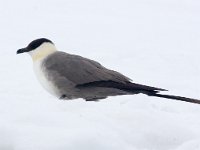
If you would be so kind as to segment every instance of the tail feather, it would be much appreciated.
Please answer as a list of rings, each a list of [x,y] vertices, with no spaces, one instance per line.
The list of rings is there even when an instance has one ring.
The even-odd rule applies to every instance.
[[[154,96],[163,98],[170,99],[178,100],[193,103],[200,104],[200,100],[196,99],[189,98],[185,97],[170,95],[160,94],[159,92],[163,91],[167,91],[167,90],[159,88],[143,85],[129,82],[125,83],[122,83],[114,81],[109,80],[107,81],[97,81],[83,84],[75,86],[78,88],[96,87],[101,87],[114,88],[122,90],[132,94],[137,94],[141,93],[145,94],[149,96]]]
[[[200,100],[191,98],[184,97],[171,95],[160,94],[156,93],[151,93],[153,94],[147,94],[150,96],[154,96],[168,99],[172,99],[182,101],[193,103],[198,104],[200,104]]]

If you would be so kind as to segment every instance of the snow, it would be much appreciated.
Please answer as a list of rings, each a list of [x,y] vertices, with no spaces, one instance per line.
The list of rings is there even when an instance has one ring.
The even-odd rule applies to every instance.
[[[1,44],[0,75],[1,79],[0,98],[0,150],[100,150],[200,150],[200,105],[139,95],[113,97],[97,102],[86,102],[80,99],[71,101],[60,101],[50,95],[40,86],[33,72],[31,59],[27,54],[16,55],[17,49],[21,48],[36,38],[45,37],[51,39],[56,44],[57,48],[67,52],[73,53],[97,60],[107,67],[118,71],[133,79],[133,82],[169,89],[169,94],[173,94],[196,98],[200,98],[200,68],[199,64],[200,50],[200,17],[200,2],[195,0],[99,0],[95,1],[89,0],[59,0],[55,1],[33,0],[5,1],[1,0],[0,10],[1,26]]]

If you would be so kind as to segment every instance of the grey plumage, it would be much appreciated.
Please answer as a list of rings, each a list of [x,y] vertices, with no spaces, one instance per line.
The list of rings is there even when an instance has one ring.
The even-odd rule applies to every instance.
[[[71,99],[82,98],[88,101],[94,101],[105,98],[109,96],[124,95],[133,94],[137,94],[141,93],[150,96],[160,97],[164,98],[177,100],[200,104],[200,100],[178,96],[161,94],[158,92],[167,90],[162,89],[134,83],[132,83],[130,79],[120,73],[106,68],[97,62],[80,56],[74,55],[59,51],[57,51],[52,41],[44,38],[33,40],[27,47],[18,50],[17,54],[28,52],[31,56],[34,62],[35,66],[35,71],[38,78],[41,83],[45,89],[54,95],[62,99]]]
[[[129,78],[115,71],[107,69],[100,64],[95,61],[75,55],[68,54],[64,52],[57,51],[50,55],[44,60],[42,65],[43,69],[49,71],[45,71],[47,77],[58,89],[60,93],[60,97],[68,99],[79,98],[83,98],[87,100],[93,100],[105,98],[108,96],[134,94],[151,92],[155,92],[163,90],[163,89],[156,88],[137,84],[131,83]]]
[[[96,100],[105,98],[108,96],[122,95],[133,94],[143,93],[145,94],[156,93],[159,91],[163,91],[163,89],[146,86],[133,83],[131,83],[129,78],[115,71],[107,69],[97,62],[80,56],[68,54],[64,52],[57,51],[50,55],[44,60],[42,65],[44,70],[49,70],[45,72],[47,77],[58,89],[60,93],[60,97],[67,99],[79,98],[83,98],[87,100]]]

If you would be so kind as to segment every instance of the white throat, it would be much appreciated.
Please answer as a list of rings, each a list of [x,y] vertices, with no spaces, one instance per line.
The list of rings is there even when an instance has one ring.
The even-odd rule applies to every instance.
[[[29,53],[32,58],[32,59],[34,62],[40,60],[44,59],[45,58],[49,55],[56,51],[57,51],[57,50],[54,44],[47,42],[45,43],[44,43],[34,50],[30,51]]]

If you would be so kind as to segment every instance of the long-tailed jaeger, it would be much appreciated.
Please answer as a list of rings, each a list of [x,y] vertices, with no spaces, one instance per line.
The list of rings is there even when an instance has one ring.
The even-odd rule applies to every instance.
[[[40,38],[33,41],[26,47],[18,50],[17,53],[18,54],[26,52],[29,53],[32,58],[33,62],[34,70],[37,77],[42,86],[49,92],[54,95],[58,98],[67,100],[81,98],[87,101],[95,101],[106,98],[109,96],[123,95],[144,94],[151,96],[160,97],[164,98],[184,101],[194,103],[200,104],[200,100],[179,96],[160,94],[160,92],[165,91],[165,89],[148,86],[134,83],[127,77],[118,72],[111,70],[106,68],[96,61],[92,60],[76,55],[69,54],[65,52],[59,51],[56,48],[53,42],[48,39],[44,38]]]

